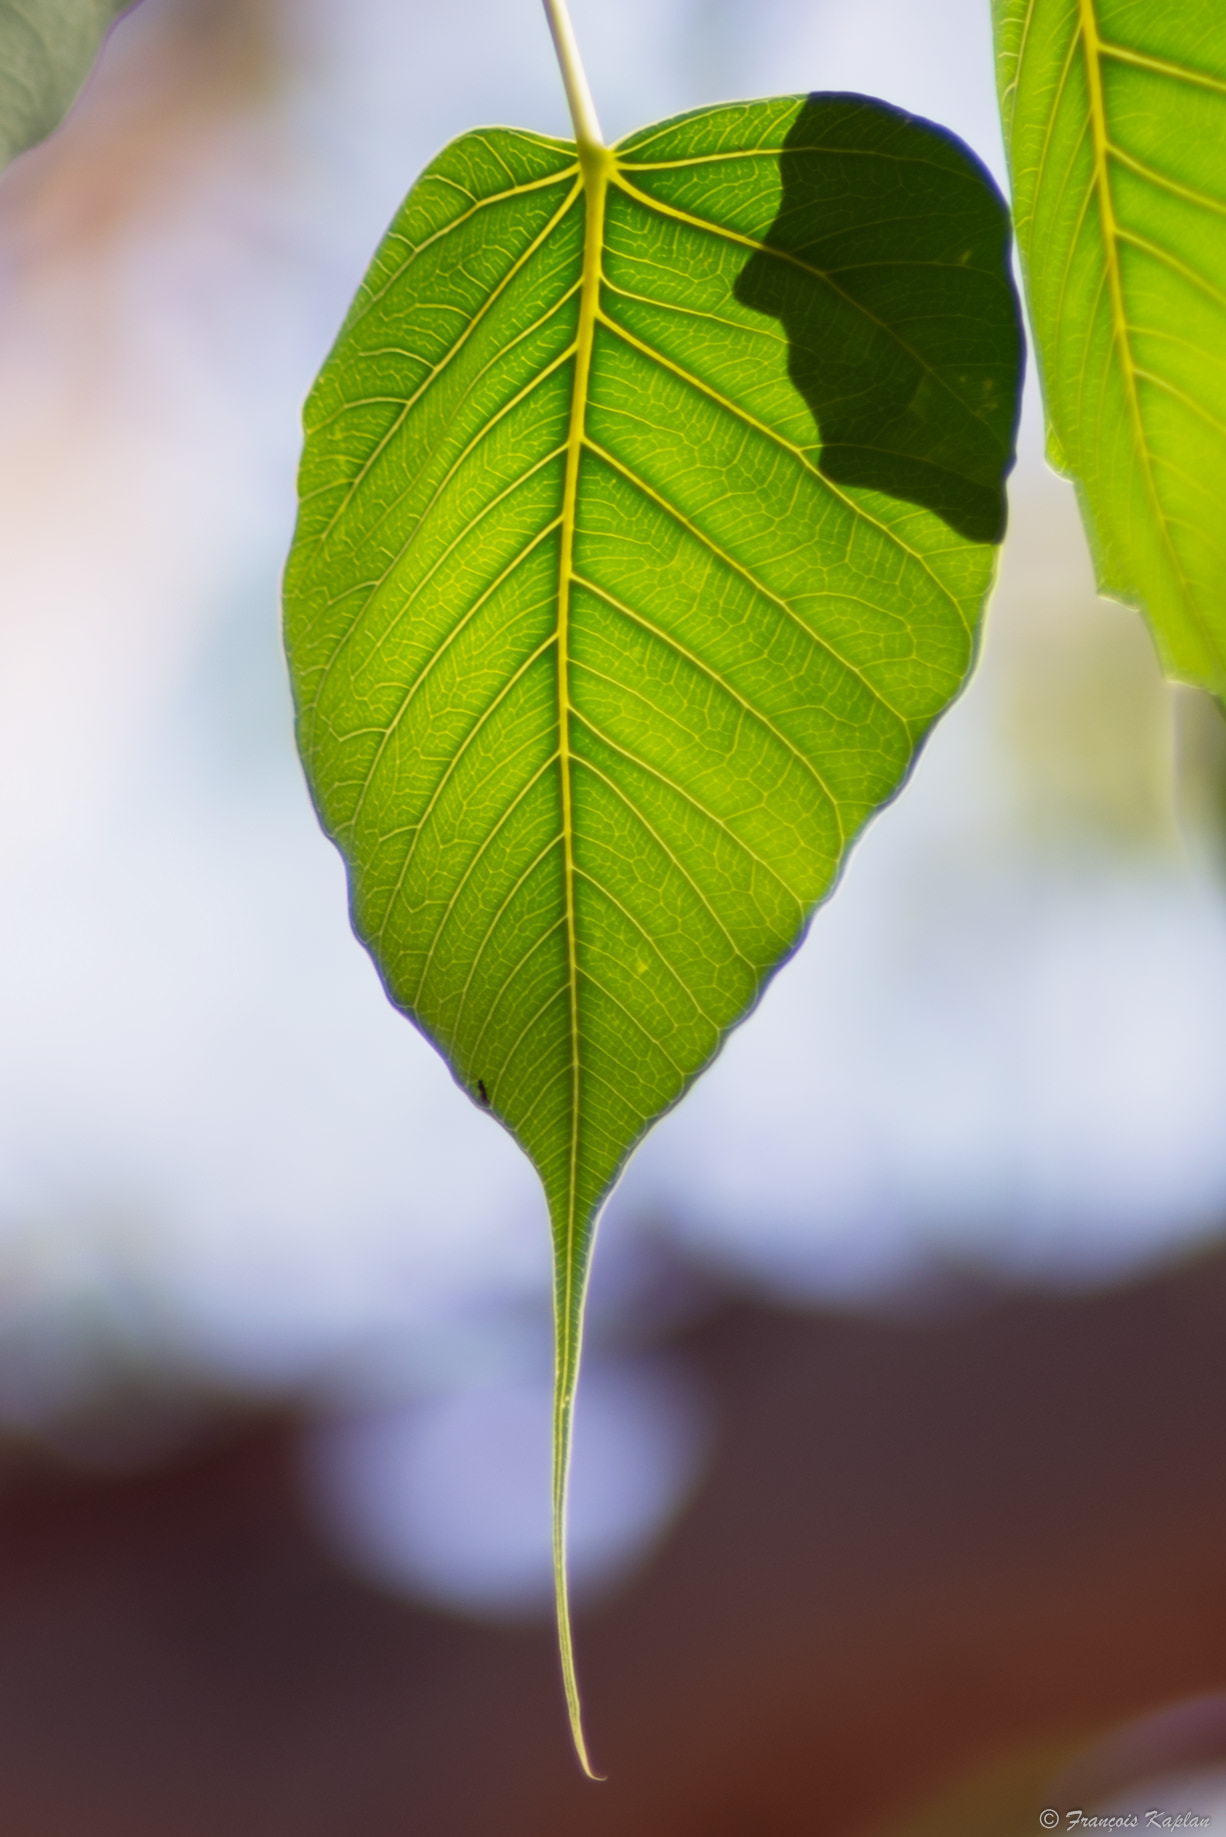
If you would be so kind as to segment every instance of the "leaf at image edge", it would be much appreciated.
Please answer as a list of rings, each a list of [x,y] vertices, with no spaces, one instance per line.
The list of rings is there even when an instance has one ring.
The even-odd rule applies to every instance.
[[[1141,6],[1134,0],[994,0],[998,85],[1013,187],[1016,228],[1049,425],[1049,457],[1076,482],[1101,590],[1145,611],[1168,672],[1226,697],[1226,554],[1222,507],[1226,500],[1226,11],[1217,0],[1181,0],[1169,6]]]
[[[63,118],[87,78],[108,27],[133,0],[0,0],[0,167],[53,131]]]

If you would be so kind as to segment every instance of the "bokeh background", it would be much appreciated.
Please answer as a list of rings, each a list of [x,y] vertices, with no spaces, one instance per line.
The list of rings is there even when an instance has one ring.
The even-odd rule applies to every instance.
[[[532,1170],[386,1000],[348,928],[342,866],[317,829],[296,759],[278,628],[278,576],[293,524],[299,407],[376,242],[413,176],[447,138],[483,121],[568,131],[543,14],[534,0],[143,0],[119,24],[68,123],[0,179],[0,1834],[4,1837],[304,1837],[581,1832],[697,1837],[923,1832],[1014,1837],[1046,1806],[1152,1804],[1226,1819],[1226,1251],[1226,731],[1208,703],[1162,683],[1137,615],[1097,599],[1071,488],[1047,471],[1032,376],[1006,547],[979,671],[747,1028],[636,1156],[602,1223],[578,1426],[572,1536],[591,1741],[611,1783],[582,1783],[568,1753],[551,1639],[548,1540],[549,1235]],[[573,0],[605,133],[727,96],[845,88],[880,95],[958,131],[1004,184],[986,0]]]

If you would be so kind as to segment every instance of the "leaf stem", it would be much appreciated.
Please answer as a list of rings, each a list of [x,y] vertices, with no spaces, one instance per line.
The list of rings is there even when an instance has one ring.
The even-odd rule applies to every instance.
[[[565,0],[543,0],[545,10],[559,63],[575,133],[576,143],[581,153],[604,148],[604,142]]]

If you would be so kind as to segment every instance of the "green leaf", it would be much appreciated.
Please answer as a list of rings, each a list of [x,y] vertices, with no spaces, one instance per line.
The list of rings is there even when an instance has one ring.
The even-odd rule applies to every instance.
[[[1013,183],[1016,225],[1050,428],[1049,456],[1076,481],[1103,591],[1146,610],[1169,672],[1226,696],[1226,126],[1226,8],[1219,0],[994,0],[999,90]]]
[[[51,132],[63,118],[89,72],[107,28],[132,0],[0,0],[0,167]]]
[[[500,128],[464,135],[419,179],[382,245],[307,405],[299,523],[286,581],[286,627],[302,753],[322,821],[349,863],[354,923],[393,999],[444,1053],[459,1083],[511,1131],[539,1169],[556,1251],[557,1390],[555,1436],[559,1611],[567,1689],[581,1753],[560,1548],[569,1432],[594,1219],[633,1146],[694,1080],[800,939],[858,830],[903,781],[923,735],[966,678],[1003,521],[1018,394],[1020,333],[1003,204],[983,169],[953,137],[885,105],[839,95],[720,106],[659,124],[606,151]]]

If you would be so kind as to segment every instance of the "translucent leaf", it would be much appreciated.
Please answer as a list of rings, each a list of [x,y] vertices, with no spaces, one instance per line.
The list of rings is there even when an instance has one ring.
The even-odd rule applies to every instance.
[[[393,1000],[438,1045],[464,1089],[508,1128],[535,1162],[548,1199],[556,1256],[555,1503],[563,1661],[575,1713],[561,1550],[565,1463],[595,1216],[636,1142],[698,1075],[801,937],[858,830],[903,781],[923,735],[966,678],[1003,523],[1019,383],[1020,337],[1002,200],[966,148],[933,126],[859,97],[827,96],[720,106],[657,125],[606,151],[498,128],[464,135],[417,182],[378,253],[307,405],[300,520],[286,581],[287,635],[302,752],[323,824],[349,863],[353,918]]]
[[[0,167],[53,130],[62,119],[87,76],[108,26],[131,0],[0,0]]]
[[[1162,6],[1143,0],[994,0],[999,85],[1014,191],[1015,218],[1050,427],[1049,456],[1077,482],[1102,590],[1146,610],[1166,668],[1188,681],[1226,695],[1226,158],[1226,9],[1220,0],[1181,0]]]

